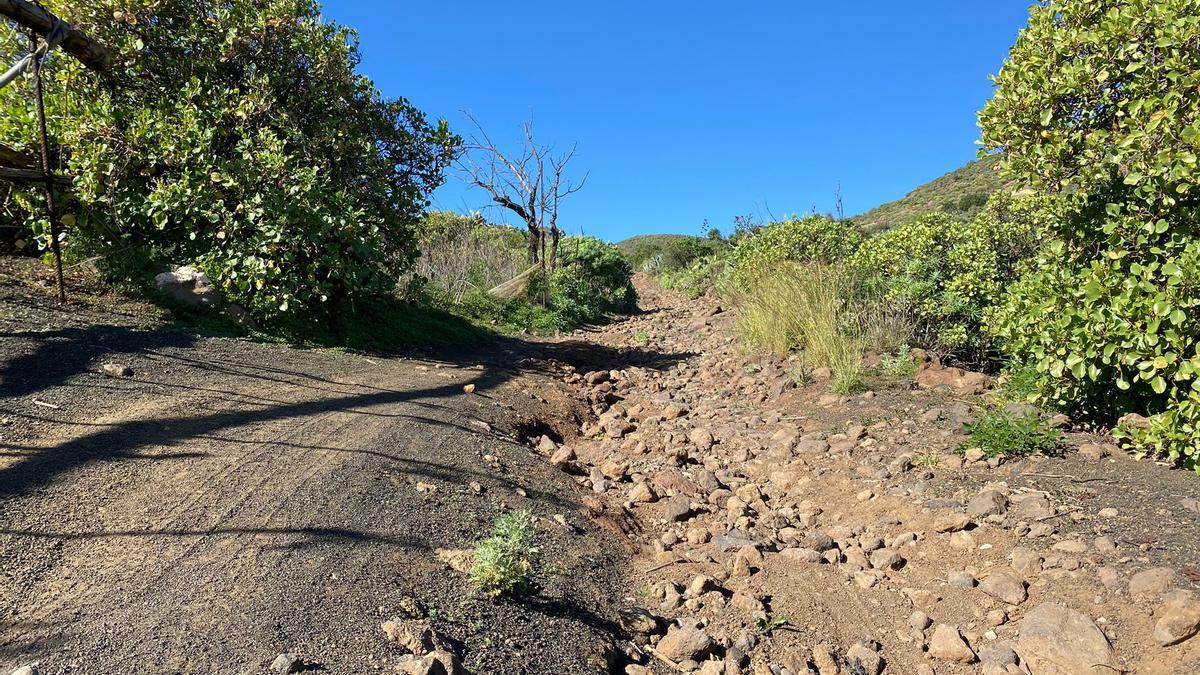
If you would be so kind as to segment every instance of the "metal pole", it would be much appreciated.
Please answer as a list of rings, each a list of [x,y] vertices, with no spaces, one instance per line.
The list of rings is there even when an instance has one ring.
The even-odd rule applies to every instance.
[[[48,132],[44,101],[41,58],[37,56],[38,39],[36,33],[30,33],[31,51],[34,55],[33,65],[35,84],[35,90],[40,136],[41,166],[46,188],[46,201],[51,233],[51,246],[55,262],[59,301],[65,304],[66,298],[62,262],[59,240],[59,226],[54,191],[54,181],[50,165]]]

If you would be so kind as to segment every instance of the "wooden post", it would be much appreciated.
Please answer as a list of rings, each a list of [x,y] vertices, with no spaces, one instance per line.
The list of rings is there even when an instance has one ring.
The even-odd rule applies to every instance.
[[[31,53],[34,54],[33,65],[35,92],[40,138],[40,165],[45,183],[47,209],[51,234],[51,247],[55,263],[59,302],[65,303],[66,297],[59,237],[60,230],[55,199],[54,177],[50,163],[48,130],[45,110],[42,71],[42,59],[37,56],[38,39],[36,34],[30,34]]]
[[[49,35],[60,19],[40,6],[25,0],[0,0],[0,14],[43,37]],[[102,45],[75,28],[67,25],[67,35],[60,45],[61,49],[75,57],[87,67],[97,71],[104,70],[111,62],[111,53]]]

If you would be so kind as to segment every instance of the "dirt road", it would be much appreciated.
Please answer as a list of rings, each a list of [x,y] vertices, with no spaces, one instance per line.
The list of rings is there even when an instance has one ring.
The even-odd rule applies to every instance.
[[[591,672],[613,632],[614,598],[624,588],[624,557],[617,539],[582,515],[574,483],[517,441],[517,423],[545,405],[525,392],[546,378],[514,365],[520,354],[490,347],[492,363],[365,357],[142,329],[121,314],[67,311],[9,296],[0,310],[0,672],[37,662],[41,673],[156,673],[263,672],[277,653],[297,652],[315,669],[336,673],[390,671],[395,652],[379,628],[409,595],[424,603],[448,638],[459,641],[465,664],[477,672]],[[486,533],[497,513],[531,508],[538,517],[541,592],[531,603],[492,603],[474,595],[462,575],[447,570],[434,551],[466,547]],[[133,377],[110,377],[98,372],[105,362],[129,366]],[[567,415],[571,404],[562,400],[552,414]]]
[[[867,357],[866,390],[839,396],[816,374],[797,382],[793,361],[745,354],[732,335],[734,316],[713,299],[688,300],[641,279],[642,313],[542,344],[503,340],[458,356],[391,358],[294,349],[139,327],[139,312],[65,312],[0,294],[0,670],[37,661],[41,673],[264,672],[277,653],[295,652],[314,670],[337,673],[393,672],[404,650],[386,640],[379,625],[416,600],[473,673],[595,673],[619,650],[617,671],[633,675],[693,670],[708,675],[779,673],[973,675],[1129,672],[1175,675],[1200,669],[1199,515],[1193,474],[1128,458],[1102,434],[1072,429],[1058,455],[985,459],[966,449],[965,424],[996,403],[991,394],[923,384],[923,372],[953,383],[957,376],[939,366],[899,376]],[[539,532],[538,593],[522,602],[490,602],[439,559],[439,550],[465,548],[484,534],[497,513],[531,508]],[[132,378],[101,375],[103,363],[128,365]]]

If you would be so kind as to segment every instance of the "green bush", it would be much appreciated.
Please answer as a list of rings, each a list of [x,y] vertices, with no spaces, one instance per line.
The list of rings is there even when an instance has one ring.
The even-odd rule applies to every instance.
[[[909,308],[915,319],[916,340],[921,346],[978,363],[988,360],[990,347],[980,327],[986,311],[995,304],[1038,248],[1041,239],[1042,225],[1050,206],[1048,200],[997,193],[971,222],[965,223],[947,214],[933,213],[909,221],[864,241],[851,258],[851,264],[870,292],[889,305]]]
[[[494,598],[506,595],[520,595],[529,590],[533,562],[538,552],[533,544],[534,530],[529,523],[530,511],[516,511],[501,515],[496,520],[490,537],[476,544],[474,548],[474,563],[470,571],[470,577],[473,583],[488,595]]]
[[[711,290],[722,291],[727,279],[728,256],[720,254],[715,254],[698,259],[685,269],[672,272],[663,272],[659,278],[659,283],[666,288],[681,291],[687,294],[689,298],[696,299]]]
[[[360,60],[352,31],[325,21],[314,0],[159,0],[155,2],[46,0],[46,7],[104,42],[116,56],[111,69],[101,76],[84,69],[76,60],[59,56],[48,60],[47,107],[60,170],[76,177],[72,193],[62,195],[68,226],[67,253],[79,257],[96,253],[108,274],[144,282],[166,264],[197,264],[226,294],[264,320],[284,319],[288,315],[343,314],[355,299],[389,294],[417,252],[412,229],[458,144],[443,123],[434,127],[406,101],[385,99],[356,69]],[[19,82],[0,91],[0,142],[29,151],[35,128],[27,87]],[[23,209],[18,218],[36,230],[44,246],[47,236],[36,189],[15,194]],[[28,47],[14,30],[0,36],[0,57],[9,64]]]
[[[851,222],[833,220],[823,216],[813,215],[802,218],[794,217],[786,221],[776,222],[757,229],[749,236],[741,239],[730,255],[731,272],[737,285],[741,285],[757,272],[766,269],[779,262],[814,263],[831,263],[839,261],[850,255],[857,249],[863,238],[862,234]]]
[[[686,268],[698,259],[728,249],[730,245],[720,237],[717,230],[717,238],[703,238],[685,235],[639,235],[631,237],[616,244],[618,249],[631,265],[632,269],[656,276],[663,272],[674,272]]]
[[[1120,431],[1134,448],[1200,466],[1200,324],[1195,319],[1200,307],[1200,171],[1200,16],[1191,0],[1056,0],[1031,7],[1030,19],[997,80],[996,94],[980,114],[984,145],[1004,151],[1003,166],[1008,175],[1060,200],[1063,205],[1050,230],[1055,239],[988,322],[989,329],[1018,362],[1032,365],[1040,374],[1040,398],[1108,422],[1127,411],[1150,415],[1149,424]]]
[[[992,410],[984,413],[976,420],[966,425],[968,440],[963,448],[976,447],[982,449],[986,457],[1006,456],[1010,457],[1052,452],[1062,443],[1062,435],[1058,430],[1047,425],[1037,413],[1015,413],[1002,410]]]
[[[636,308],[637,295],[631,281],[631,267],[616,247],[592,237],[566,237],[560,242],[558,263],[550,279],[550,307],[576,324],[595,321],[612,312],[629,312]]]

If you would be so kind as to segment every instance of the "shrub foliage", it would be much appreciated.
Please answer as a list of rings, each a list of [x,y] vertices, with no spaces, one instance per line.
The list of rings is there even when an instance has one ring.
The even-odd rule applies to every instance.
[[[412,229],[458,142],[443,123],[434,126],[406,101],[385,99],[356,69],[359,59],[353,31],[325,21],[315,0],[187,0],[70,2],[47,0],[46,7],[96,36],[118,55],[112,69],[102,76],[86,70],[73,59],[56,56],[48,62],[50,132],[60,152],[59,169],[78,177],[66,207],[72,249],[79,255],[97,253],[109,273],[142,279],[167,264],[197,264],[232,298],[265,319],[318,310],[365,295],[387,293],[417,253]],[[32,147],[33,112],[23,85],[0,91],[0,140],[19,148]],[[18,195],[28,207],[21,216],[47,238],[34,193]],[[6,63],[26,46],[10,34],[0,46]]]
[[[925,347],[976,362],[987,361],[991,345],[982,336],[980,328],[985,312],[1000,299],[1023,265],[1038,249],[1042,222],[1049,207],[1046,200],[1013,197],[999,192],[972,221],[965,223],[947,214],[932,212],[866,240],[851,258],[855,271],[883,303],[910,309],[916,320],[917,341]]]
[[[1062,208],[1049,228],[1054,240],[1038,258],[1035,270],[1016,285],[989,324],[993,333],[1015,357],[1041,373],[1040,389],[1044,400],[1110,420],[1125,412],[1150,413],[1151,423],[1124,431],[1136,448],[1199,464],[1200,452],[1200,327],[1195,320],[1200,302],[1200,171],[1196,155],[1200,140],[1200,16],[1191,0],[1057,0],[1032,7],[1028,28],[1023,31],[997,80],[996,94],[980,115],[984,144],[1004,152],[1003,168],[1013,177],[1061,200]]]
[[[752,235],[741,240],[730,255],[730,267],[735,278],[740,284],[757,272],[768,269],[777,262],[817,263],[831,263],[839,261],[853,253],[862,242],[863,234],[849,221],[840,221],[817,215],[810,215],[769,224],[754,231]]]

